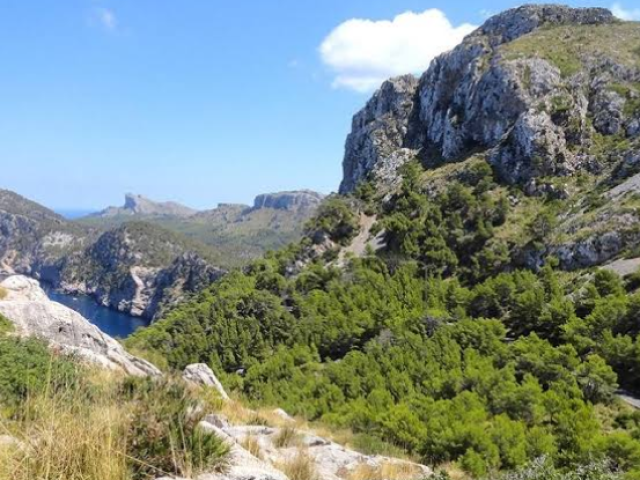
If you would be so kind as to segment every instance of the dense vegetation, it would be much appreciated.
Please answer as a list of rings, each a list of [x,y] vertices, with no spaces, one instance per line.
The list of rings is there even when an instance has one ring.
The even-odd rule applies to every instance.
[[[226,384],[252,401],[284,407],[294,413],[344,427],[399,446],[432,465],[454,462],[476,477],[504,469],[513,470],[537,458],[548,458],[552,468],[575,470],[577,466],[608,459],[613,467],[640,476],[640,414],[626,411],[614,397],[619,384],[628,389],[637,388],[640,363],[637,316],[640,306],[637,278],[625,280],[606,270],[581,275],[558,272],[552,258],[537,272],[516,268],[519,250],[495,233],[507,223],[512,212],[504,189],[494,183],[490,170],[481,164],[470,169],[465,176],[431,197],[423,194],[420,166],[407,166],[402,188],[379,213],[378,229],[384,229],[388,248],[352,262],[342,270],[319,258],[295,275],[289,275],[291,265],[309,248],[307,241],[253,263],[244,273],[231,274],[159,322],[130,338],[129,345],[163,359],[167,367],[180,368],[192,362],[206,362],[225,375]],[[540,206],[519,234],[526,239],[520,247],[532,250],[548,236],[554,203]],[[328,238],[340,243],[335,226],[353,223],[340,199],[335,199],[312,225],[314,233],[326,226]]]
[[[219,401],[206,392],[191,390],[179,380],[126,379],[103,372],[94,372],[82,366],[71,358],[51,353],[46,344],[36,339],[21,340],[14,337],[0,337],[0,435],[11,434],[19,442],[15,445],[0,442],[0,480],[27,480],[38,478],[57,480],[127,480],[150,479],[165,475],[185,476],[211,470],[223,465],[229,449],[225,443],[214,435],[206,433],[195,427],[204,415],[203,401],[214,409]]]

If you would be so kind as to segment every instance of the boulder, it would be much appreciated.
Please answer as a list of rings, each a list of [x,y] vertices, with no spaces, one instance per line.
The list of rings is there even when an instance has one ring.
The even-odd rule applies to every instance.
[[[129,354],[118,341],[102,332],[81,315],[73,310],[49,299],[37,281],[20,275],[12,275],[0,282],[0,286],[7,292],[7,296],[0,302],[0,313],[13,323],[17,334],[21,336],[36,336],[48,342],[52,348],[58,349],[64,353],[73,354],[92,363],[111,369],[123,371],[128,374],[137,376],[160,375],[160,371],[151,363]]]
[[[193,384],[214,388],[224,400],[229,400],[229,397],[224,389],[224,388],[211,369],[206,364],[200,363],[198,364],[192,364],[187,366],[184,370],[182,376],[184,380]]]

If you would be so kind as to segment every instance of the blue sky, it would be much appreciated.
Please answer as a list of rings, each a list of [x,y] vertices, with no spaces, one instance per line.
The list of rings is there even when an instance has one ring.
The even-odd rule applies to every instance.
[[[422,70],[429,58],[489,15],[518,4],[506,1],[337,0],[37,0],[0,0],[0,185],[54,208],[92,209],[122,203],[122,195],[130,190],[160,200],[177,200],[198,208],[214,207],[218,202],[249,202],[256,193],[307,187],[327,193],[338,188],[344,142],[352,116],[365,102],[378,79],[404,69]],[[618,6],[620,16],[640,17],[629,2]],[[573,5],[590,5],[594,2],[573,1]]]

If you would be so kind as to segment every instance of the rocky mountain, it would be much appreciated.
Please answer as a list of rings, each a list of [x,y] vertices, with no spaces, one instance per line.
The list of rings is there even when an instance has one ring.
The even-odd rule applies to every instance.
[[[399,167],[416,158],[432,172],[457,169],[466,161],[482,160],[491,167],[498,179],[506,185],[516,185],[530,196],[570,200],[575,207],[564,212],[545,253],[555,252],[563,266],[570,269],[604,263],[640,241],[634,226],[638,219],[631,206],[639,169],[640,117],[640,24],[618,21],[608,10],[597,8],[574,9],[555,5],[529,5],[502,13],[465,38],[459,46],[435,59],[419,80],[409,75],[387,81],[353,120],[352,131],[347,139],[340,193],[354,193],[358,185],[370,181],[389,192],[400,184]],[[527,264],[537,264],[540,255],[528,255]],[[432,186],[444,179],[439,177]]]
[[[156,202],[139,195],[128,193],[125,196],[125,202],[123,207],[110,207],[100,212],[90,215],[90,217],[99,217],[106,218],[122,216],[158,216],[187,217],[196,213],[198,211],[175,202]]]
[[[113,228],[133,220],[141,220],[181,234],[209,246],[220,254],[216,257],[219,265],[226,268],[243,266],[250,260],[261,256],[265,251],[277,249],[301,238],[305,222],[311,218],[324,198],[322,194],[306,190],[260,194],[256,197],[252,205],[222,203],[216,208],[195,212],[188,215],[156,214],[149,214],[150,209],[125,209],[129,213],[121,214],[123,209],[108,209],[101,214],[84,218],[78,223],[96,228]]]
[[[0,267],[2,271],[27,275],[46,282],[66,292],[91,295],[102,304],[135,315],[153,318],[165,307],[174,304],[188,294],[195,293],[221,276],[225,271],[213,265],[219,265],[215,251],[204,245],[158,226],[135,221],[106,231],[67,220],[47,209],[12,192],[2,190],[0,194]]]
[[[254,199],[253,210],[268,208],[279,210],[284,210],[300,212],[301,211],[315,211],[325,197],[321,194],[306,189],[301,191],[296,191],[272,193],[259,195]]]
[[[204,362],[226,373],[222,381],[237,394],[263,405],[278,405],[296,415],[360,432],[404,450],[432,467],[450,469],[450,478],[571,478],[563,472],[597,471],[589,461],[603,458],[604,475],[619,478],[640,472],[638,457],[620,452],[619,444],[640,452],[635,423],[624,421],[630,413],[617,396],[619,387],[640,393],[640,339],[637,316],[640,299],[640,136],[640,23],[618,21],[607,9],[528,5],[494,16],[451,51],[435,59],[420,79],[408,75],[387,81],[355,117],[346,145],[340,193],[325,200],[307,224],[303,239],[210,286],[202,295],[176,307],[159,322],[129,337],[125,344],[182,370],[188,363]],[[269,453],[269,438],[259,438]]]

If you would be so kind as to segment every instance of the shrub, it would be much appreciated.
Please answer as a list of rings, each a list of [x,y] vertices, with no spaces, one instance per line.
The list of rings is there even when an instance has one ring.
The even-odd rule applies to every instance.
[[[223,467],[230,447],[214,434],[208,433],[197,426],[207,412],[201,406],[197,398],[182,381],[169,378],[160,380],[148,379],[129,379],[124,386],[124,393],[134,401],[129,428],[127,432],[129,463],[134,479],[142,479],[155,478],[164,474],[175,474],[183,476],[190,476],[204,471]]]
[[[13,325],[10,321],[0,314],[0,335],[2,335],[12,331],[13,329]]]
[[[278,448],[286,448],[297,444],[299,440],[299,435],[295,428],[288,426],[287,427],[281,428],[277,434],[274,439],[274,445]]]
[[[7,337],[0,339],[0,402],[12,407],[16,406],[30,395],[37,395],[46,389],[52,393],[77,387],[81,376],[82,367],[74,363],[67,357],[52,353],[44,342],[34,338],[24,339]],[[0,330],[3,325],[2,319],[0,319]]]
[[[345,200],[338,198],[330,198],[324,202],[319,208],[315,218],[309,221],[306,227],[307,234],[317,242],[322,235],[326,235],[333,241],[342,245],[347,245],[352,238],[357,234],[359,227],[357,215],[353,211]]]

